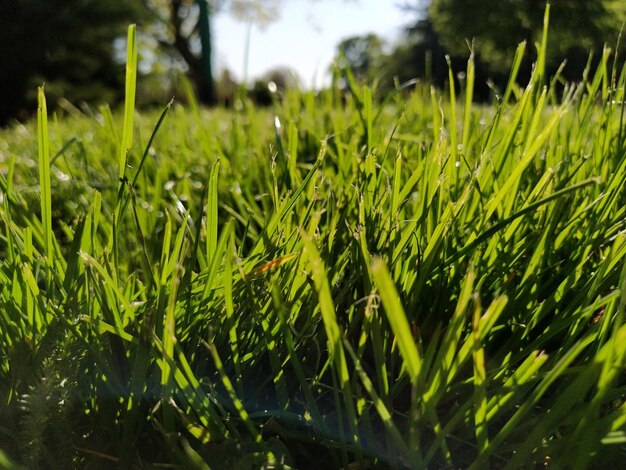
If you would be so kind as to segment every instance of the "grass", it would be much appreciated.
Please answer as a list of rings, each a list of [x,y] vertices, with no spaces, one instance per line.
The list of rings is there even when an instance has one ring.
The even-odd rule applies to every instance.
[[[113,463],[124,468],[316,468],[323,464],[336,468],[603,468],[623,462],[626,450],[626,198],[625,69],[605,51],[598,69],[588,71],[587,80],[556,93],[558,77],[547,83],[541,62],[526,88],[514,84],[524,46],[520,46],[503,99],[488,107],[472,103],[470,87],[459,97],[423,85],[377,104],[372,89],[350,82],[350,92],[290,92],[267,111],[244,101],[241,109],[209,111],[169,104],[161,113],[134,113],[135,66],[134,28],[130,29],[124,124],[105,107],[90,115],[47,116],[44,92],[40,89],[38,125],[17,126],[0,134],[0,449],[0,468],[109,468]],[[466,76],[474,76],[471,55]],[[548,43],[544,34],[540,62]]]

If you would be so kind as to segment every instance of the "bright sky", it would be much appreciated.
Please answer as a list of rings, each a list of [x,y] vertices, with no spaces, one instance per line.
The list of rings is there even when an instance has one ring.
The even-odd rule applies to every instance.
[[[288,66],[296,70],[306,88],[319,86],[327,82],[327,70],[335,54],[337,44],[343,39],[355,35],[374,33],[391,43],[398,39],[404,27],[414,19],[400,9],[396,0],[284,0],[280,12],[280,18],[263,29],[252,26],[248,67],[248,78],[255,78],[277,66]],[[216,50],[215,56],[217,69],[228,68],[239,81],[243,78],[246,35],[247,26],[223,12],[213,18],[213,37]]]

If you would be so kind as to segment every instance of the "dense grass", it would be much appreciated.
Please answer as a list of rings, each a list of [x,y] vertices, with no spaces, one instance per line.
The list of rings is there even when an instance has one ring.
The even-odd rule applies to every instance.
[[[127,108],[120,120],[105,108],[94,114],[49,119],[41,89],[38,125],[22,126],[0,133],[0,400],[0,468],[11,468],[14,462],[28,468],[159,468],[170,464],[184,468],[320,468],[410,467],[415,468],[606,468],[626,459],[626,322],[626,129],[624,121],[625,69],[610,61],[608,51],[581,84],[557,92],[558,78],[545,82],[541,55],[531,83],[523,89],[514,85],[516,57],[510,86],[492,107],[471,104],[472,58],[468,61],[467,85],[460,96],[420,85],[377,104],[370,88],[351,85],[350,94],[290,92],[270,110],[260,110],[245,102],[235,111],[169,106],[160,114],[134,114],[134,30],[130,28]]]

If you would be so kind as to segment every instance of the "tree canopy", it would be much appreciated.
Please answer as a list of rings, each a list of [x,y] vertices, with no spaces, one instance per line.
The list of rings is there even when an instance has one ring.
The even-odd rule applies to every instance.
[[[383,40],[376,35],[371,33],[363,36],[352,36],[341,41],[337,47],[340,56],[337,65],[341,68],[349,67],[357,79],[362,79],[371,80],[373,71],[381,67],[380,61],[383,55]]]
[[[139,10],[134,2],[120,2],[116,0],[4,0],[0,2],[0,86],[3,95],[0,101],[0,125],[13,117],[24,117],[35,107],[37,86],[45,82],[46,92],[51,101],[63,97],[71,101],[109,102],[114,103],[120,96],[123,86],[123,70],[121,65],[114,60],[114,40],[123,35],[127,25],[139,18]]]
[[[506,72],[510,66],[516,47],[521,41],[525,41],[531,46],[540,40],[546,0],[433,0],[427,10],[427,14],[439,36],[442,45],[453,55],[469,55],[468,41],[475,40],[476,51],[493,72]],[[621,26],[626,19],[626,6],[623,2],[612,0],[552,0],[549,31],[548,66],[555,70],[564,58],[568,60],[564,75],[569,79],[578,79],[587,61],[588,54],[592,51],[599,56],[605,43],[615,48]],[[528,62],[535,59],[533,47],[528,47]]]
[[[401,6],[416,19],[405,30],[404,38],[387,54],[381,53],[379,44],[370,36],[352,37],[338,46],[338,51],[346,50],[356,58],[350,59],[349,53],[343,52],[358,77],[367,68],[367,79],[379,79],[379,91],[383,96],[392,90],[396,83],[404,83],[416,79],[422,79],[442,87],[448,80],[448,59],[456,77],[462,76],[472,47],[475,53],[475,98],[485,100],[492,96],[494,87],[501,90],[505,86],[515,51],[520,42],[527,41],[526,52],[518,78],[524,83],[529,77],[537,50],[534,46],[541,39],[546,0],[415,0]],[[617,46],[620,29],[626,20],[626,2],[615,0],[552,0],[551,5],[546,71],[553,75],[565,60],[565,67],[559,71],[566,81],[579,81],[592,53],[594,62],[598,62],[605,44],[614,50]],[[619,53],[622,58],[625,51],[622,40]],[[372,48],[362,50],[364,44],[375,44]]]

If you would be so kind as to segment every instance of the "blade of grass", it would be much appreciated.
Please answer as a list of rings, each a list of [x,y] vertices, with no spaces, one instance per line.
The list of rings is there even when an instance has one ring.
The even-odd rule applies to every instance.
[[[335,374],[343,394],[349,426],[351,431],[350,442],[357,444],[359,439],[357,425],[356,410],[350,387],[350,374],[349,374],[341,337],[341,333],[336,316],[329,284],[324,265],[317,249],[312,239],[305,231],[301,230],[300,233],[304,247],[303,255],[308,259],[312,277],[318,296],[321,315],[326,333],[329,351],[329,358],[333,365]],[[339,432],[343,434],[341,427]]]
[[[54,253],[52,223],[51,182],[50,177],[50,156],[48,126],[47,111],[46,100],[43,87],[38,87],[38,129],[39,163],[39,176],[41,211],[41,220],[43,232],[45,261],[46,265],[51,269],[54,265]]]

